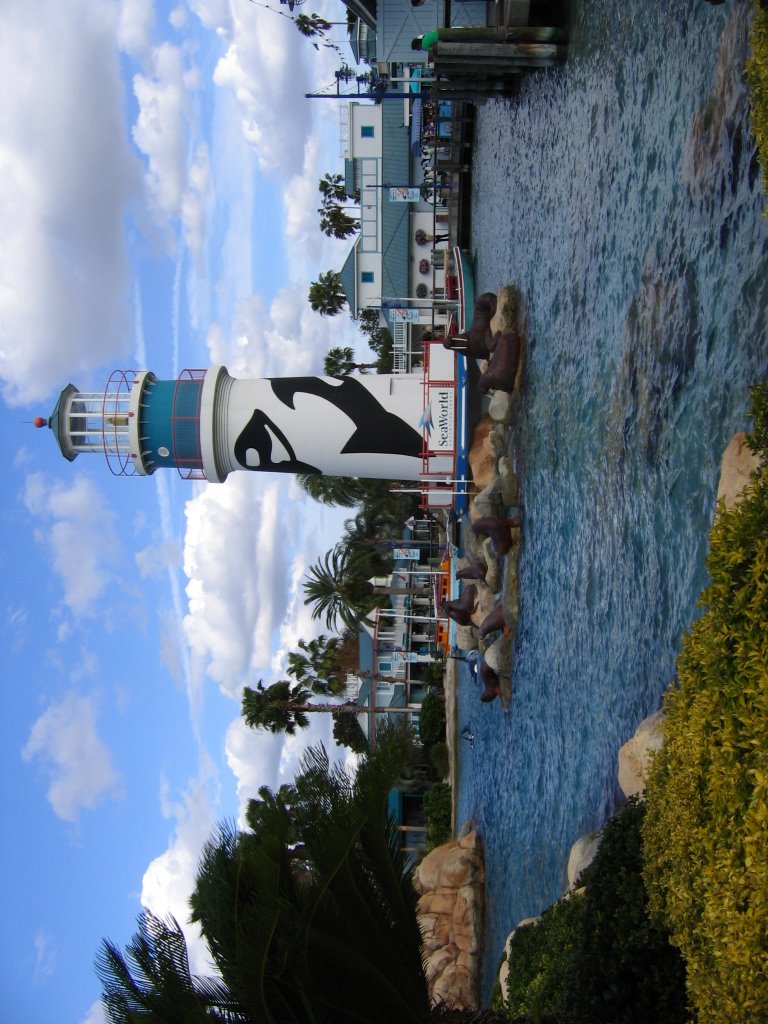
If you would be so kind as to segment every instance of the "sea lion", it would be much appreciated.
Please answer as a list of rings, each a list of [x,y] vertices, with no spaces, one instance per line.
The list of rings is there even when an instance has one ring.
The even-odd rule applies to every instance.
[[[510,549],[512,541],[511,540],[510,527],[521,527],[521,521],[519,517],[508,517],[486,516],[474,520],[471,524],[473,531],[490,537],[494,551],[500,557],[506,555]]]
[[[468,330],[451,338],[445,338],[444,347],[463,351],[468,355],[476,359],[487,359],[494,350],[501,333],[491,331],[490,323],[496,312],[497,304],[496,296],[490,292],[480,294],[476,301],[473,312],[473,318]]]
[[[493,350],[488,367],[481,375],[477,385],[480,394],[486,394],[492,390],[501,390],[509,393],[513,391],[520,360],[521,346],[521,339],[515,328],[499,336]]]
[[[460,580],[466,580],[471,579],[484,580],[487,573],[487,565],[476,561],[456,572],[456,578]]]
[[[484,684],[484,688],[480,695],[480,700],[485,703],[492,702],[497,697],[502,695],[502,691],[499,680],[498,674],[489,666],[487,662],[483,659],[480,664],[480,674]]]
[[[475,607],[477,596],[477,589],[473,584],[464,589],[460,597],[452,601],[446,601],[440,607],[441,613],[444,613],[459,625],[466,626],[472,625],[471,616]]]
[[[500,630],[509,630],[504,615],[503,605],[500,600],[494,607],[489,614],[485,617],[478,630],[478,634],[479,638],[483,639],[490,633]]]

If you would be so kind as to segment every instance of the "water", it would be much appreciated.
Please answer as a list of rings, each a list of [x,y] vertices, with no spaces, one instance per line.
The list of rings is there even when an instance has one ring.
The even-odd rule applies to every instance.
[[[643,717],[655,710],[671,678],[682,632],[696,614],[722,451],[733,433],[746,426],[750,385],[768,370],[767,281],[768,228],[740,73],[746,56],[750,5],[740,0],[716,8],[697,0],[575,0],[572,56],[565,70],[529,76],[514,102],[489,102],[479,110],[473,181],[473,241],[478,291],[515,283],[522,294],[528,346],[523,406],[515,442],[525,507],[521,618],[511,709],[481,705],[467,676],[459,684],[459,726],[470,722],[478,741],[460,746],[459,816],[476,819],[486,844],[488,897],[483,990],[487,998],[505,937],[519,919],[539,912],[563,892],[568,851],[578,836],[600,825],[617,804],[616,753]]]

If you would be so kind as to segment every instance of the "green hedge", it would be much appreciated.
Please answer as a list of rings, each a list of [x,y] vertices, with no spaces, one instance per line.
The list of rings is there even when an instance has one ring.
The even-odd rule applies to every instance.
[[[604,829],[597,855],[579,882],[587,887],[546,910],[537,924],[517,930],[510,944],[507,1011],[510,1019],[546,1017],[562,1024],[683,1024],[687,1020],[684,965],[677,949],[670,944],[667,931],[650,921],[644,884],[641,828],[644,812],[643,802],[630,799]]]
[[[427,822],[427,851],[431,850],[449,840],[452,835],[452,793],[450,785],[446,783],[436,783],[424,794],[423,806]]]
[[[645,873],[653,911],[667,923],[686,960],[690,1001],[708,1024],[768,1023],[768,468],[756,473],[742,501],[728,510],[719,507],[712,533],[708,563],[710,582],[700,599],[706,610],[687,635],[678,662],[678,682],[666,696],[666,745],[655,759],[647,786],[648,811],[644,829],[646,866]],[[768,431],[768,390],[764,383],[753,391],[754,442],[764,452]]]

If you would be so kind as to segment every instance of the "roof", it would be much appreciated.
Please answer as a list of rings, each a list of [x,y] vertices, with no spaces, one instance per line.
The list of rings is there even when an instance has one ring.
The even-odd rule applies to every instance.
[[[410,215],[410,203],[389,202],[385,198],[382,205],[382,298],[401,298],[408,294],[410,241],[409,233]],[[394,100],[382,104],[383,155],[382,162],[382,177],[385,184],[408,184],[410,179],[410,148],[409,131],[403,122],[402,105]]]

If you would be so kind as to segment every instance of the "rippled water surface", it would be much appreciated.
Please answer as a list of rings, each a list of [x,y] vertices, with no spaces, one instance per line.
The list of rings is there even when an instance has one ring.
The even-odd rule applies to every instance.
[[[657,708],[705,577],[706,535],[712,520],[721,454],[731,435],[747,424],[749,385],[768,370],[767,281],[768,227],[740,71],[746,57],[750,7],[746,0],[715,7],[697,0],[574,0],[571,58],[564,70],[531,75],[514,101],[489,102],[479,110],[473,173],[473,240],[478,291],[514,283],[520,291],[528,346],[523,406],[515,443],[526,511],[521,571],[521,617],[511,709],[480,705],[467,677],[460,684],[459,725],[470,722],[478,742],[460,745],[459,817],[476,819],[486,843],[488,904],[484,973],[485,996],[505,938],[518,919],[538,912],[561,893],[572,841],[601,823],[616,804],[616,753],[642,718]]]

